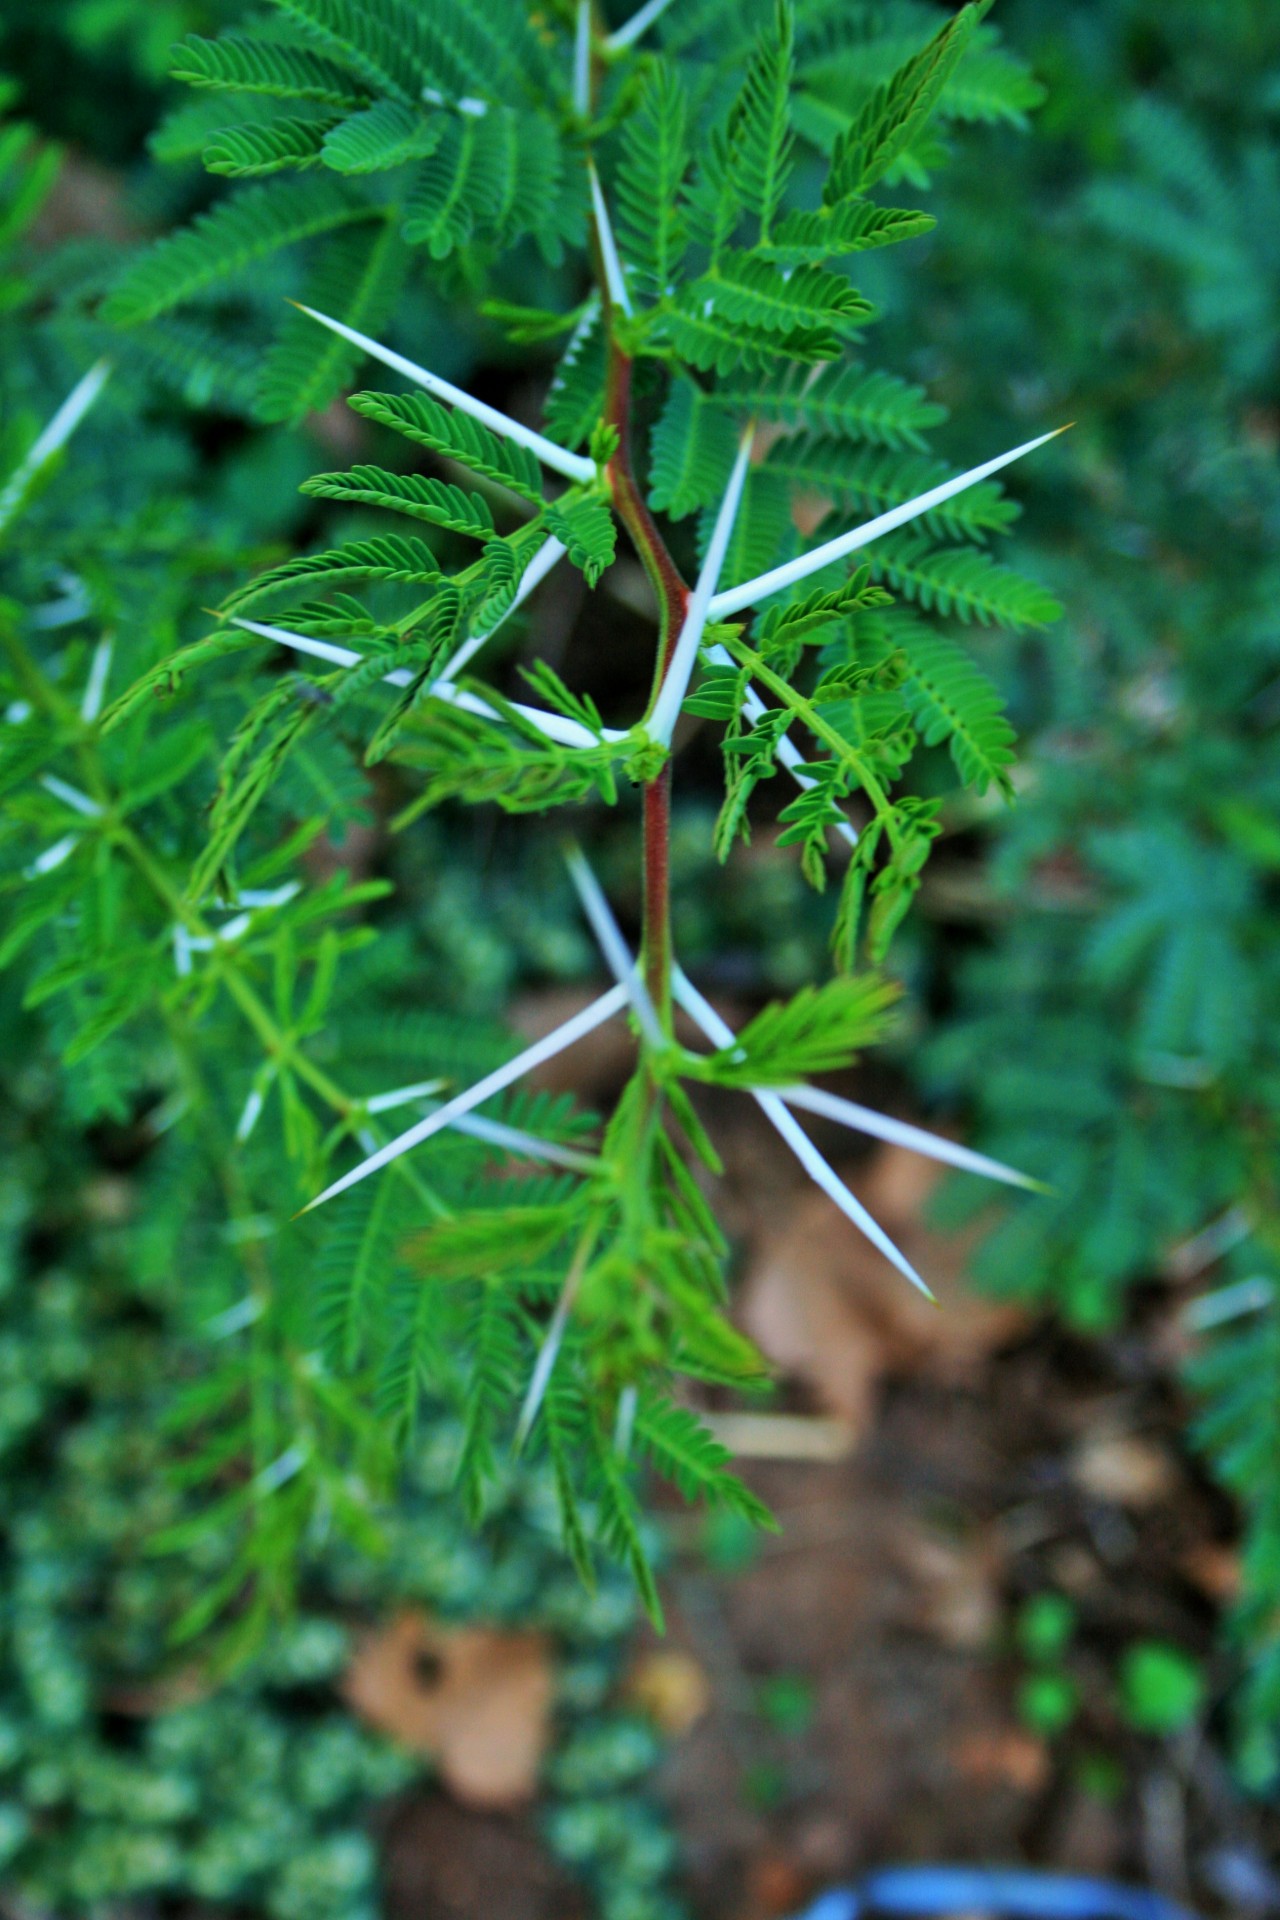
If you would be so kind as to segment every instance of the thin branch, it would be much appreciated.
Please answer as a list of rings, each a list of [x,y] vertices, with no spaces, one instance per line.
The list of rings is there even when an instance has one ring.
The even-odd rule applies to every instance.
[[[779,738],[775,751],[779,761],[802,790],[811,789],[819,783],[806,772],[804,758],[786,733]],[[741,710],[754,725],[769,710],[753,687],[748,682]],[[726,648],[718,644],[706,650],[706,659],[713,664],[733,668],[735,663]],[[848,821],[841,819],[835,826],[835,830],[851,848],[857,845],[858,833]]]
[[[713,620],[725,619],[792,585],[901,526],[921,516],[1068,430],[1065,426],[1037,438],[945,482],[830,541],[750,581],[719,594],[710,602],[709,617]]]
[[[355,329],[301,303],[293,302],[301,311],[382,362],[498,433],[533,452],[545,465],[576,482],[583,483],[596,479],[596,464],[589,458],[572,453],[541,435]]]

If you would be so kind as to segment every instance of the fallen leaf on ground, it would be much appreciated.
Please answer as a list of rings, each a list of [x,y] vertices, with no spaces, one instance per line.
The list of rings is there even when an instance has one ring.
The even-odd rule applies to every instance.
[[[1000,1610],[997,1582],[999,1563],[987,1542],[953,1542],[916,1526],[904,1525],[894,1541],[896,1556],[913,1578],[919,1595],[919,1624],[946,1645],[971,1652],[990,1644],[999,1622]]]
[[[956,1771],[966,1779],[982,1786],[1007,1785],[1022,1793],[1035,1793],[1046,1783],[1050,1769],[1049,1755],[1044,1743],[1022,1729],[1008,1728],[974,1733],[966,1736],[951,1750],[951,1759]]]
[[[412,1750],[435,1758],[445,1785],[462,1803],[478,1807],[508,1807],[534,1795],[549,1732],[553,1685],[549,1646],[545,1636],[535,1632],[505,1632],[482,1626],[443,1628],[419,1613],[405,1611],[360,1643],[343,1683],[344,1698],[360,1718]]]
[[[847,1458],[856,1444],[857,1432],[843,1421],[801,1415],[727,1412],[702,1414],[703,1423],[735,1457],[777,1460],[801,1460],[832,1463]]]
[[[627,1679],[625,1690],[627,1699],[668,1735],[677,1737],[686,1732],[705,1714],[711,1702],[711,1685],[703,1669],[691,1655],[672,1649],[648,1653],[639,1660]]]
[[[1188,1550],[1179,1561],[1180,1569],[1189,1580],[1211,1599],[1218,1603],[1232,1602],[1238,1595],[1241,1582],[1241,1561],[1238,1549],[1219,1543],[1206,1542]]]
[[[1087,1438],[1074,1453],[1070,1469],[1072,1480],[1084,1492],[1097,1500],[1137,1510],[1156,1505],[1174,1491],[1177,1473],[1166,1451],[1154,1442],[1125,1434],[1102,1434]]]
[[[940,1306],[931,1305],[816,1191],[800,1190],[780,1226],[763,1234],[743,1289],[743,1321],[768,1358],[812,1387],[821,1404],[861,1436],[870,1424],[877,1386],[884,1377],[925,1369],[951,1380],[962,1379],[981,1358],[1013,1337],[1026,1323],[1020,1309],[978,1298],[960,1278],[972,1235],[942,1235],[923,1225],[923,1205],[940,1175],[937,1168],[907,1150],[889,1146],[848,1176],[851,1186],[939,1294]]]

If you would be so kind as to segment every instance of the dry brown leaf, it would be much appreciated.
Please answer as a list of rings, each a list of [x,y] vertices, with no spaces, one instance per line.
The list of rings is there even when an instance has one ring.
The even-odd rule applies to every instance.
[[[1219,1543],[1206,1542],[1189,1549],[1179,1560],[1180,1569],[1189,1580],[1213,1601],[1220,1604],[1232,1602],[1238,1597],[1242,1573],[1240,1552],[1236,1548]]]
[[[847,1458],[856,1444],[857,1432],[842,1421],[795,1414],[725,1412],[701,1414],[707,1429],[738,1459],[797,1460],[834,1463]]]
[[[712,1696],[711,1685],[704,1670],[692,1656],[675,1649],[648,1652],[636,1664],[626,1682],[625,1692],[628,1700],[668,1735],[677,1737],[688,1731],[708,1711]]]
[[[866,1166],[849,1174],[850,1185],[939,1293],[940,1307],[931,1306],[816,1190],[800,1190],[780,1226],[764,1235],[747,1275],[743,1296],[744,1325],[770,1359],[811,1386],[823,1406],[861,1435],[871,1421],[876,1387],[883,1377],[926,1368],[950,1378],[963,1377],[979,1359],[1014,1336],[1026,1322],[1019,1309],[980,1299],[965,1286],[960,1275],[971,1238],[934,1233],[923,1224],[923,1206],[939,1175],[937,1167],[905,1149],[886,1147]]]
[[[997,1628],[1001,1611],[997,1589],[998,1563],[987,1542],[953,1542],[918,1527],[904,1526],[894,1540],[897,1556],[913,1577],[919,1593],[919,1624],[947,1646],[974,1652],[990,1644]]]
[[[1028,1733],[1014,1728],[1002,1728],[970,1734],[958,1742],[951,1752],[952,1765],[960,1775],[980,1786],[1010,1786],[1019,1792],[1029,1794],[1039,1791],[1047,1781],[1050,1770],[1050,1758],[1045,1744]]]
[[[1075,1451],[1070,1465],[1071,1478],[1084,1493],[1100,1501],[1138,1511],[1158,1504],[1175,1490],[1177,1474],[1167,1452],[1154,1442],[1125,1434],[1101,1434],[1087,1437]]]
[[[360,1718],[411,1749],[435,1758],[446,1786],[463,1803],[478,1807],[509,1807],[533,1796],[548,1738],[553,1689],[550,1648],[544,1635],[534,1632],[505,1632],[483,1626],[443,1628],[422,1614],[406,1611],[362,1641],[344,1679],[343,1695]]]

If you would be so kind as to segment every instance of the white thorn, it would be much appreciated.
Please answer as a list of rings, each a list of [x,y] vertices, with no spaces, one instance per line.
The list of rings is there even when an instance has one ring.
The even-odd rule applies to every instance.
[[[212,1339],[226,1338],[246,1329],[260,1318],[265,1309],[259,1296],[247,1295],[228,1309],[206,1321],[204,1330]]]
[[[803,1085],[778,1089],[779,1095],[788,1105],[818,1114],[860,1132],[974,1174],[1011,1185],[1034,1190],[1039,1184],[1030,1177],[964,1146],[821,1089]]]
[[[30,865],[26,870],[26,877],[35,878],[42,876],[54,870],[68,858],[78,844],[80,836],[75,834],[68,834],[44,850]]]
[[[549,536],[526,568],[510,604],[492,627],[471,636],[461,645],[441,669],[440,679],[452,681],[549,573],[566,551],[565,546],[553,536]]]
[[[437,1078],[392,1090],[372,1097],[363,1102],[366,1112],[373,1115],[393,1110],[397,1107],[421,1099],[430,1097],[440,1092],[445,1083],[442,1079]]]
[[[664,746],[669,746],[695,664],[745,484],[755,428],[753,421],[743,430],[736,459],[719,510],[703,566],[690,599],[682,627],[648,725],[650,736]]]
[[[345,324],[298,302],[301,311],[382,362],[487,426],[496,433],[526,447],[547,466],[579,484],[596,479],[597,470],[594,461],[563,448],[429,371]]]
[[[588,161],[589,180],[594,213],[606,282],[611,302],[629,317],[633,310],[606,205],[594,162]]]
[[[265,1105],[266,1089],[274,1075],[268,1075],[264,1083],[252,1088],[247,1098],[235,1131],[235,1140],[237,1144],[244,1144],[250,1137],[261,1115]]]
[[[666,9],[672,0],[647,0],[645,4],[622,26],[607,38],[605,45],[608,52],[615,53],[623,51],[641,37]]]
[[[513,1450],[517,1455],[522,1451],[534,1424],[558,1355],[585,1263],[579,1259],[572,1266],[558,1300],[536,1359],[521,1409],[513,1441]]]
[[[98,397],[112,370],[111,362],[105,358],[98,361],[74,387],[0,491],[0,530],[6,526],[20,506],[32,482],[41,469],[67,442]]]
[[[482,1116],[471,1114],[455,1119],[451,1124],[455,1130],[513,1153],[582,1173],[595,1173],[599,1165],[598,1158]]]
[[[567,865],[584,911],[599,944],[607,965],[620,985],[625,988],[646,1038],[656,1050],[667,1044],[651,999],[601,887],[580,849],[574,845],[566,853]]]
[[[95,722],[100,713],[113,653],[114,643],[112,637],[104,637],[95,648],[81,704],[81,718],[87,723]]]
[[[626,991],[619,985],[591,1003],[588,1007],[489,1075],[371,1155],[312,1200],[304,1211],[311,1210],[413,1148],[495,1094],[520,1079],[619,1012],[627,1003]]]
[[[40,776],[40,784],[52,795],[74,810],[87,817],[100,817],[103,811],[102,806],[78,789],[54,775],[48,774]]]
[[[310,1450],[298,1443],[287,1449],[273,1462],[258,1473],[252,1484],[255,1492],[259,1494],[269,1494],[276,1491],[299,1473],[306,1466]]]
[[[351,649],[268,624],[233,615],[231,623],[291,649],[346,668],[363,663],[367,657]],[[518,702],[511,702],[512,709],[548,739],[573,748],[594,748],[601,742],[595,733],[570,717],[548,713]],[[504,715],[477,695],[442,679],[431,682],[424,694],[501,724]],[[384,682],[401,688],[411,685],[416,676],[407,668],[395,668],[380,676]],[[601,728],[601,736],[606,743],[628,739],[628,730]]]
[[[590,109],[591,0],[578,0],[575,36],[573,82],[573,102],[576,113],[583,118],[588,117]]]
[[[274,908],[286,904],[302,892],[301,882],[291,880],[274,889],[241,889],[232,905],[259,910]]]
[[[818,571],[925,513],[1058,436],[1065,428],[1056,429],[943,483],[811,551],[760,576],[714,597],[708,615],[713,620],[725,619]]]
[[[635,1384],[627,1384],[619,1395],[615,1421],[614,1440],[614,1451],[625,1460],[630,1452],[638,1404],[638,1392]]]
[[[751,1095],[814,1181],[849,1219],[917,1289],[932,1301],[935,1297],[920,1275],[865,1208],[848,1189],[806,1135],[777,1093],[751,1088]],[[677,966],[672,977],[675,997],[714,1045],[724,1048],[733,1046],[737,1037]]]

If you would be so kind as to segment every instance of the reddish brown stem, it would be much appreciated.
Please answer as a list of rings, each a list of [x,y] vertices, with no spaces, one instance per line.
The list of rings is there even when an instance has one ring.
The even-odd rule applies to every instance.
[[[659,601],[660,636],[655,667],[655,692],[665,672],[688,605],[689,591],[674,563],[636,481],[631,459],[630,416],[632,361],[614,344],[610,352],[605,418],[618,432],[618,447],[607,469],[615,506],[634,543]],[[646,987],[661,1021],[669,1026],[671,964],[670,897],[670,762],[643,788],[643,959]]]

